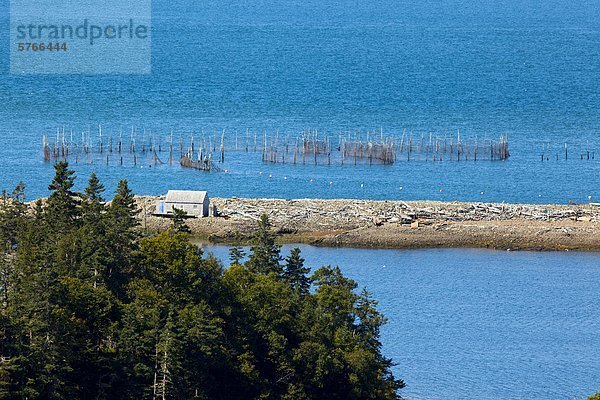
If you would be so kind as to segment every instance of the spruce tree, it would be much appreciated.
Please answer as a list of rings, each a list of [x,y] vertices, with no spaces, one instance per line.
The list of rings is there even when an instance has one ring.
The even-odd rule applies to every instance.
[[[139,212],[135,200],[134,194],[129,188],[127,180],[119,180],[116,194],[111,203],[109,209],[109,216],[112,224],[115,224],[115,228],[123,234],[130,234],[139,224],[139,223],[136,217]]]
[[[102,193],[106,190],[94,172],[92,172],[86,188],[84,192],[83,211],[83,217],[85,224],[96,226],[100,222],[102,213],[104,209]]]
[[[98,178],[94,171],[92,172],[89,179],[88,184],[84,192],[85,194],[85,198],[92,201],[99,202],[105,201],[102,197],[102,193],[104,192],[105,188]]]
[[[232,264],[235,265],[240,265],[241,260],[243,260],[245,256],[245,252],[241,246],[234,246],[229,249],[229,258]]]
[[[130,189],[126,180],[122,180],[118,182],[117,192],[109,207],[105,216],[106,222],[106,236],[110,257],[107,263],[105,280],[113,292],[121,299],[125,294],[125,289],[124,284],[127,279],[127,275],[133,272],[134,264],[134,259],[137,247],[137,240],[139,237],[139,233],[138,229],[139,223],[136,216],[139,212],[135,200],[134,195]]]
[[[187,233],[187,234],[191,233],[189,226],[185,223],[185,218],[188,214],[184,210],[179,208],[173,207],[172,228],[175,232],[180,233]]]
[[[254,244],[251,248],[251,253],[248,261],[246,265],[250,270],[256,273],[265,274],[275,273],[277,276],[281,276],[283,271],[280,263],[281,259],[280,252],[281,247],[275,243],[275,236],[271,231],[271,225],[267,216],[268,215],[262,214],[258,223],[258,228],[253,239]]]
[[[306,275],[310,272],[310,268],[304,266],[304,259],[301,257],[299,248],[293,248],[291,251],[289,256],[285,259],[283,277],[298,294],[307,294],[311,285],[310,278]]]
[[[106,231],[108,225],[105,219],[105,212],[104,199],[101,194],[106,190],[94,172],[92,172],[83,196],[82,213],[83,225],[80,229],[80,240],[78,244],[81,255],[81,270],[87,277],[95,289],[104,283],[103,278],[112,258],[110,251],[110,246],[107,242],[108,238]]]
[[[47,218],[50,226],[54,231],[63,232],[74,227],[79,213],[78,207],[80,195],[72,190],[74,185],[75,178],[74,171],[69,169],[67,161],[60,161],[55,164],[55,175],[52,182],[48,187],[51,192],[47,202],[46,209]]]

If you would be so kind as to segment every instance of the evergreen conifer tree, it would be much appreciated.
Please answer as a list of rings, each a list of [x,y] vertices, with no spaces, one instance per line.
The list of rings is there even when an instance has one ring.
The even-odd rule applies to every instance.
[[[275,273],[277,276],[281,276],[283,271],[280,263],[281,259],[280,252],[281,247],[275,243],[275,236],[271,231],[271,225],[267,216],[262,214],[258,223],[258,228],[253,239],[254,244],[251,248],[251,253],[248,261],[246,265],[250,270],[256,273],[265,274]]]
[[[307,294],[309,290],[311,282],[308,276],[310,272],[310,268],[304,266],[304,260],[300,254],[300,249],[294,247],[291,251],[289,256],[285,258],[283,277],[298,294]]]
[[[92,224],[96,224],[100,221],[102,213],[104,209],[102,193],[104,192],[105,188],[100,181],[94,172],[92,172],[83,196],[83,216],[85,223]]]
[[[245,256],[245,252],[241,246],[234,246],[229,249],[229,258],[232,264],[235,265],[240,265],[241,260],[243,260]]]
[[[179,208],[173,207],[173,212],[172,223],[173,230],[178,233],[191,233],[189,226],[185,223],[185,218],[188,214],[184,210]]]
[[[120,234],[127,235],[129,239],[133,239],[135,235],[132,236],[133,229],[137,227],[139,223],[136,217],[139,212],[133,192],[129,188],[127,180],[119,180],[116,194],[111,203],[109,209],[109,214],[110,222]]]
[[[55,175],[52,182],[48,187],[51,192],[46,205],[46,215],[50,228],[57,233],[63,232],[76,226],[77,219],[79,215],[79,211],[78,206],[80,202],[80,195],[73,191],[74,182],[75,180],[74,171],[69,169],[67,161],[60,161],[55,164]]]

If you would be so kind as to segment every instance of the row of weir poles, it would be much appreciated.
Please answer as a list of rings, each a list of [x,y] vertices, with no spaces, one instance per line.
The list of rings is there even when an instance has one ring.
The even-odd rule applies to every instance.
[[[253,152],[257,153],[258,149],[258,131],[256,130],[253,131],[253,146],[252,143],[252,136],[250,133],[250,129],[246,127],[245,138],[245,144],[243,148],[246,153]],[[235,151],[240,151],[238,136],[238,132],[239,131],[235,130],[235,145],[234,147]],[[263,143],[262,149],[264,153],[264,141]],[[263,131],[265,135],[267,131]]]
[[[590,149],[589,141],[586,142],[585,151],[581,144],[579,146],[579,160],[591,160],[595,159],[595,149]],[[548,161],[552,158],[551,155],[553,152],[550,143],[542,145],[541,161]],[[558,162],[559,159],[564,157],[564,161],[569,159],[569,150],[568,145],[566,142],[564,145],[564,149],[557,150],[555,153],[555,158]]]
[[[393,164],[396,160],[396,147],[394,137],[385,137],[381,130],[379,140],[373,140],[374,132],[372,137],[368,131],[365,143],[362,141],[359,135],[352,138],[350,132],[346,135],[340,134],[338,141],[338,149],[341,154],[341,162],[342,166],[349,158],[355,165],[361,160],[367,160],[370,166],[373,162],[377,162],[385,164]]]
[[[190,145],[184,153],[183,136],[182,132],[180,136],[180,147],[181,157],[193,158],[197,153],[197,159],[202,160],[210,156],[212,161],[213,153],[216,153],[217,149],[217,137],[216,132],[211,138],[210,134],[207,141],[204,130],[202,130],[199,140],[199,146],[196,145],[194,132],[192,131],[190,135]],[[219,162],[223,163],[225,160],[225,130],[223,130],[220,137],[219,152]]]
[[[399,144],[394,137],[386,137],[381,130],[378,137],[374,132],[367,131],[365,141],[360,132],[340,132],[337,145],[333,145],[331,136],[323,134],[323,140],[320,140],[318,130],[305,132],[292,143],[293,157],[286,157],[290,148],[289,139],[285,138],[284,145],[279,144],[278,134],[269,139],[263,132],[262,160],[268,162],[290,162],[296,163],[300,155],[304,164],[310,156],[316,165],[319,159],[327,158],[322,163],[331,164],[331,160],[337,150],[338,161],[343,165],[350,157],[356,165],[359,160],[368,160],[369,164],[376,162],[386,164],[394,163],[397,158],[397,153],[405,153],[407,162],[417,153],[419,159],[438,161],[448,160],[506,160],[509,156],[507,136],[501,136],[499,140],[487,139],[485,134],[483,140],[466,141],[462,140],[459,131],[456,140],[452,136],[443,138],[430,132],[427,139],[422,132],[420,141],[415,140],[412,133],[408,135],[405,130]]]
[[[318,164],[319,158],[327,158],[327,164],[331,164],[332,144],[331,137],[326,135],[322,135],[322,140],[320,139],[318,130],[309,130],[303,131],[301,136],[296,136],[295,141],[290,146],[290,140],[289,135],[285,135],[285,139],[280,145],[279,132],[269,139],[267,137],[266,130],[263,134],[262,157],[262,162],[281,163],[291,162],[294,164],[299,163],[299,157],[304,165],[309,158],[311,163]]]
[[[508,137],[503,135],[497,143],[491,137],[487,139],[484,132],[484,138],[481,142],[477,138],[473,141],[461,141],[459,130],[456,141],[451,133],[449,138],[445,132],[443,137],[435,133],[435,140],[432,132],[428,133],[429,139],[428,144],[424,133],[422,131],[420,143],[414,139],[412,132],[408,136],[405,129],[400,143],[389,144],[384,142],[383,131],[380,127],[381,143],[369,140],[375,136],[375,132],[366,131],[367,139],[363,143],[360,130],[353,133],[359,139],[346,139],[346,135],[340,131],[337,147],[337,151],[342,151],[342,147],[346,148],[344,155],[347,159],[348,153],[348,148],[356,149],[357,154],[365,153],[360,148],[364,146],[376,146],[384,145],[385,150],[390,150],[394,152],[406,153],[406,157],[409,161],[412,153],[424,153],[427,161],[430,157],[435,161],[446,158],[451,160],[474,159],[504,160],[509,157],[508,146]],[[285,150],[279,147],[279,131],[274,136],[267,138],[266,131],[263,131],[261,149],[263,161],[272,162],[281,162],[289,151],[289,134],[284,143]],[[318,130],[309,130],[296,137],[296,144],[301,137],[303,144],[303,153],[305,163],[307,153],[311,152],[319,154],[326,153],[331,156],[330,149],[320,150],[316,143],[320,144],[320,140],[316,140],[311,135],[318,136]],[[246,128],[244,151],[249,153],[251,146],[252,136]],[[385,163],[393,162],[394,158],[388,155],[391,151],[382,151]],[[240,151],[238,131],[236,129],[235,134],[234,150]],[[253,132],[254,141],[253,148],[256,153],[258,146],[258,131]],[[331,135],[324,135],[324,142],[331,141]],[[297,144],[295,148],[302,149]],[[278,153],[283,153],[280,158]],[[296,156],[300,153],[296,151]]]
[[[429,132],[427,136],[422,131],[420,141],[415,140],[412,132],[408,135],[405,129],[398,145],[398,152],[405,154],[407,161],[410,161],[412,153],[418,153],[420,158],[424,155],[426,161],[431,160],[435,161],[452,160],[460,161],[463,160],[505,160],[510,156],[508,136],[502,134],[498,141],[486,137],[485,133],[482,141],[476,136],[474,140],[467,140],[461,139],[460,131],[458,130],[456,140],[453,135],[448,136],[445,132],[443,136]]]
[[[320,136],[318,130],[307,129],[290,144],[289,136],[285,135],[285,140],[280,145],[278,133],[269,139],[263,132],[262,161],[274,163],[279,162],[283,163],[290,162],[294,164],[299,163],[305,164],[309,162],[317,165],[321,159],[324,164],[332,165],[332,157],[338,153],[340,163],[344,165],[345,159],[352,158],[355,164],[360,160],[368,160],[370,164],[377,162],[388,164],[393,163],[395,159],[393,139],[383,138],[381,142],[371,141],[368,136],[365,142],[359,139],[353,140],[341,135],[338,140],[337,146],[335,146],[331,135],[324,134]]]
[[[270,135],[263,131],[261,137],[262,143],[259,148],[258,132],[246,130],[245,144],[241,149],[237,131],[235,131],[234,151],[262,151],[262,162],[305,163],[323,164],[342,163],[372,163],[392,164],[403,154],[407,161],[416,158],[435,161],[452,160],[503,160],[509,157],[507,136],[500,136],[500,140],[487,139],[485,132],[482,140],[465,141],[458,130],[457,135],[420,132],[420,140],[411,132],[403,131],[400,140],[395,136],[385,135],[381,127],[378,131],[340,130],[336,144],[334,135],[314,129],[307,129],[296,133],[280,135],[278,131]],[[109,164],[109,154],[118,153],[122,165],[125,153],[131,154],[135,166],[138,162],[138,154],[151,156],[154,164],[162,164],[159,154],[164,151],[163,138],[159,131],[131,128],[129,140],[125,140],[123,129],[119,129],[118,139],[114,139],[113,130],[109,130],[108,139],[104,129],[98,125],[98,141],[92,140],[91,129],[81,131],[81,140],[78,144],[73,138],[72,129],[68,140],[64,127],[57,129],[56,141],[51,144],[48,136],[44,136],[44,159],[75,157],[75,161],[79,162],[79,157],[91,163],[95,154],[106,155],[105,160]],[[190,135],[189,146],[184,146],[184,133],[180,130],[180,160],[184,157],[199,160],[214,160],[213,154],[218,154],[217,160],[221,163],[225,162],[226,139],[226,131],[222,130],[220,134],[205,134],[203,129],[199,137],[192,131]],[[170,165],[174,160],[174,131],[172,129],[167,138]]]
[[[43,152],[45,160],[74,158],[77,164],[81,157],[88,163],[92,163],[95,155],[109,163],[109,155],[116,153],[120,155],[120,165],[124,163],[122,155],[128,153],[132,156],[134,166],[138,164],[138,151],[143,155],[150,154],[155,164],[163,164],[157,154],[163,151],[162,136],[157,132],[143,130],[140,145],[135,127],[131,127],[131,134],[127,147],[123,137],[123,129],[119,130],[118,142],[113,140],[113,133],[111,129],[107,141],[101,125],[98,125],[98,142],[93,140],[90,128],[81,131],[81,142],[74,141],[72,129],[67,140],[65,127],[57,129],[56,140],[52,143],[48,135],[43,135]],[[199,155],[210,153],[212,159],[212,153],[215,149],[211,149],[213,140],[209,137],[208,146],[203,134]],[[225,145],[225,131],[222,132],[220,146],[219,161],[224,163]],[[171,130],[170,139],[168,143],[169,151],[169,163],[173,164],[173,131]],[[184,156],[183,143],[183,132],[181,138],[180,158]],[[192,150],[194,147],[194,134],[190,133],[190,137]]]
[[[58,128],[55,142],[51,143],[48,135],[44,135],[43,139],[44,159],[48,161],[52,159],[65,158],[73,155],[78,163],[80,155],[87,155],[90,164],[93,160],[93,153],[106,154],[108,163],[108,154],[114,153],[125,154],[125,147],[122,128],[119,132],[118,142],[114,142],[112,129],[107,140],[100,124],[98,130],[98,141],[93,141],[90,128],[81,131],[81,142],[73,141],[73,133],[72,129],[68,140],[65,134],[65,128]],[[141,141],[139,145],[136,128],[132,127],[128,148],[128,152],[133,155],[134,164],[137,164],[137,152],[144,154],[151,153],[156,163],[161,162],[157,154],[163,151],[161,135],[143,130]],[[204,154],[215,151],[211,143],[212,139],[209,137],[208,147],[203,133],[200,152]],[[221,136],[220,153],[220,161],[225,162],[225,131]],[[173,163],[173,131],[171,130],[169,145],[169,162]],[[184,155],[183,144],[183,132],[180,141],[180,157]],[[194,147],[194,134],[190,133],[190,137],[192,150]]]

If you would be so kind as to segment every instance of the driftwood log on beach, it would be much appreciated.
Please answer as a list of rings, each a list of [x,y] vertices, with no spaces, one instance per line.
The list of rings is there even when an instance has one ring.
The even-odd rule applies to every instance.
[[[268,215],[282,242],[298,242],[329,246],[377,247],[388,248],[453,247],[478,247],[503,249],[556,250],[600,250],[600,207],[593,205],[542,205],[417,201],[380,201],[337,199],[333,200],[315,199],[286,200],[282,199],[215,198],[210,201],[219,210],[219,216],[186,220],[194,236],[201,240],[231,244],[240,241],[244,242],[249,240],[260,214]],[[145,228],[151,230],[169,229],[171,220],[152,215],[157,197],[138,197],[139,204],[143,211],[140,217]]]

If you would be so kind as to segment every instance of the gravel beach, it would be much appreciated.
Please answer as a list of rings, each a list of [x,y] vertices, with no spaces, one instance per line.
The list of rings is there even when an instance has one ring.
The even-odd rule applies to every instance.
[[[248,242],[262,213],[268,215],[280,242],[285,243],[305,243],[324,246],[387,248],[468,247],[519,250],[565,250],[600,251],[600,207],[592,204],[576,205],[543,205],[418,201],[381,201],[338,199],[333,200],[315,199],[285,200],[281,199],[221,198],[213,198],[210,203],[218,208],[218,217],[188,218],[187,223],[196,239],[200,241],[230,244]],[[159,197],[141,196],[136,199],[142,211],[140,217],[143,226],[148,230],[157,231],[168,229],[171,225],[171,219],[154,215],[155,204]]]

